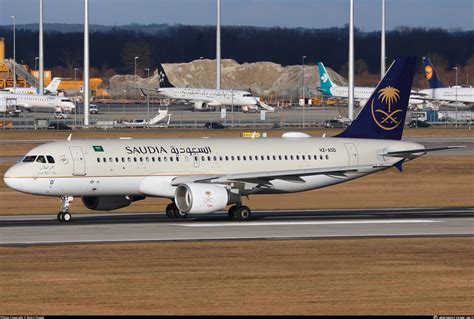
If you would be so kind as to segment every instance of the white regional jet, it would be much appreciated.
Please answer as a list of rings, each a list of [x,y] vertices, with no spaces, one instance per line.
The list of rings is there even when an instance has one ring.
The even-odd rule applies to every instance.
[[[272,107],[261,102],[248,91],[221,89],[221,90],[205,88],[177,88],[170,82],[161,64],[159,64],[158,68],[160,79],[160,87],[156,91],[160,94],[167,97],[178,100],[185,100],[193,102],[193,110],[199,111],[208,110],[214,107],[219,106],[231,105],[238,106],[260,106],[270,112],[275,111]]]
[[[71,113],[75,113],[76,106],[75,105],[70,98],[48,95],[29,94],[25,94],[11,93],[5,92],[0,95],[0,109],[11,106],[15,106],[25,110],[29,112],[35,109],[40,110],[52,110],[53,112],[59,108],[63,111],[66,111]]]
[[[1,91],[0,92],[6,92],[22,94],[28,94],[35,95],[39,94],[39,88],[31,87],[27,88],[19,87],[8,87]],[[56,77],[51,80],[51,81],[48,85],[48,86],[44,88],[44,94],[47,95],[57,95],[58,91],[57,90],[59,86],[62,79],[63,78]]]
[[[340,86],[333,83],[327,71],[322,62],[318,62],[318,67],[320,78],[320,86],[319,90],[325,95],[331,97],[347,99],[348,98],[349,86]],[[360,87],[354,86],[354,99],[359,102],[360,105],[364,105],[371,96],[374,91],[375,87]],[[417,105],[423,103],[423,99],[409,98],[409,105]]]
[[[415,57],[404,57],[396,60],[376,89],[356,120],[343,133],[331,138],[312,138],[302,133],[287,133],[280,138],[242,139],[221,138],[159,139],[116,139],[70,140],[46,143],[30,150],[22,160],[10,168],[4,175],[6,185],[21,192],[45,196],[56,196],[61,199],[62,209],[57,216],[60,221],[71,221],[69,207],[72,196],[79,196],[87,208],[100,211],[118,209],[149,196],[169,198],[171,203],[166,207],[166,214],[171,218],[184,217],[188,214],[205,214],[220,211],[230,204],[229,217],[238,220],[249,220],[252,211],[241,203],[241,197],[250,195],[291,193],[311,190],[345,182],[395,166],[402,171],[402,164],[436,149],[427,149],[422,145],[401,140],[416,61]]]

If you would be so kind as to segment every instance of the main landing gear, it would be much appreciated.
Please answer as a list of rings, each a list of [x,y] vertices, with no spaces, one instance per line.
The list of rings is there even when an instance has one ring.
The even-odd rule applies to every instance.
[[[238,205],[235,205],[231,206],[228,212],[229,219],[232,219],[240,221],[248,221],[251,217],[251,211],[249,207],[245,206]]]
[[[166,213],[167,217],[174,219],[179,218],[186,218],[188,213],[180,212],[175,203],[170,203],[166,208]]]
[[[60,212],[57,215],[57,217],[58,221],[63,222],[67,222],[71,221],[72,217],[70,213],[69,212],[70,202],[74,201],[73,200],[73,197],[67,196],[62,196],[60,197],[61,205],[62,207]]]

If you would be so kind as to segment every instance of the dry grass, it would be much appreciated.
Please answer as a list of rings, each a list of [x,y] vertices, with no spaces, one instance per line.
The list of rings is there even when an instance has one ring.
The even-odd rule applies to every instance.
[[[0,247],[0,279],[2,286],[0,293],[0,312],[7,314],[219,314],[473,314],[474,257],[472,236],[452,238],[411,238],[299,241],[251,241],[155,243],[14,247]]]
[[[409,207],[474,206],[474,159],[470,156],[431,156],[417,159],[404,165],[404,173],[399,173],[395,168],[346,183],[312,191],[281,195],[264,195],[252,196],[248,199],[244,198],[244,203],[253,209],[356,208]],[[55,198],[34,196],[20,193],[6,187],[0,179],[0,215],[11,214],[31,214],[54,213],[59,210],[59,200]],[[148,198],[118,211],[129,212],[164,212],[165,207],[170,201],[166,199]],[[72,212],[89,212],[78,199],[72,205]],[[12,164],[5,163],[0,163],[0,175]]]

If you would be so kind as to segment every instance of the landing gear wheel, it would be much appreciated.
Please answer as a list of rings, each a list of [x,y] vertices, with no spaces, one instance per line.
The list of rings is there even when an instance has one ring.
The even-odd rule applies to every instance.
[[[177,208],[175,204],[173,203],[171,203],[167,205],[166,210],[166,214],[168,218],[175,218],[175,214],[174,213],[176,209],[177,211]]]
[[[59,212],[57,215],[57,220],[61,222],[63,218],[63,212]]]
[[[166,213],[167,217],[172,218],[185,218],[187,217],[187,213],[181,212],[174,203],[170,203],[166,208]]]
[[[63,213],[62,214],[62,220],[63,222],[67,222],[71,221],[72,217],[70,213],[69,212],[65,212]]]
[[[228,211],[228,215],[229,219],[234,219],[235,217],[236,208],[237,209],[240,207],[236,205],[234,205],[230,207]]]
[[[238,206],[234,211],[234,215],[236,220],[243,221],[248,221],[251,217],[251,210],[246,206]]]

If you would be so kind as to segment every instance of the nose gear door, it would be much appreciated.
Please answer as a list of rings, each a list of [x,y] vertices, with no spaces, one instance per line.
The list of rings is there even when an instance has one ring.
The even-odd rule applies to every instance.
[[[86,175],[86,168],[84,155],[81,147],[79,146],[71,146],[69,148],[73,161],[73,175],[76,175],[81,176]]]

